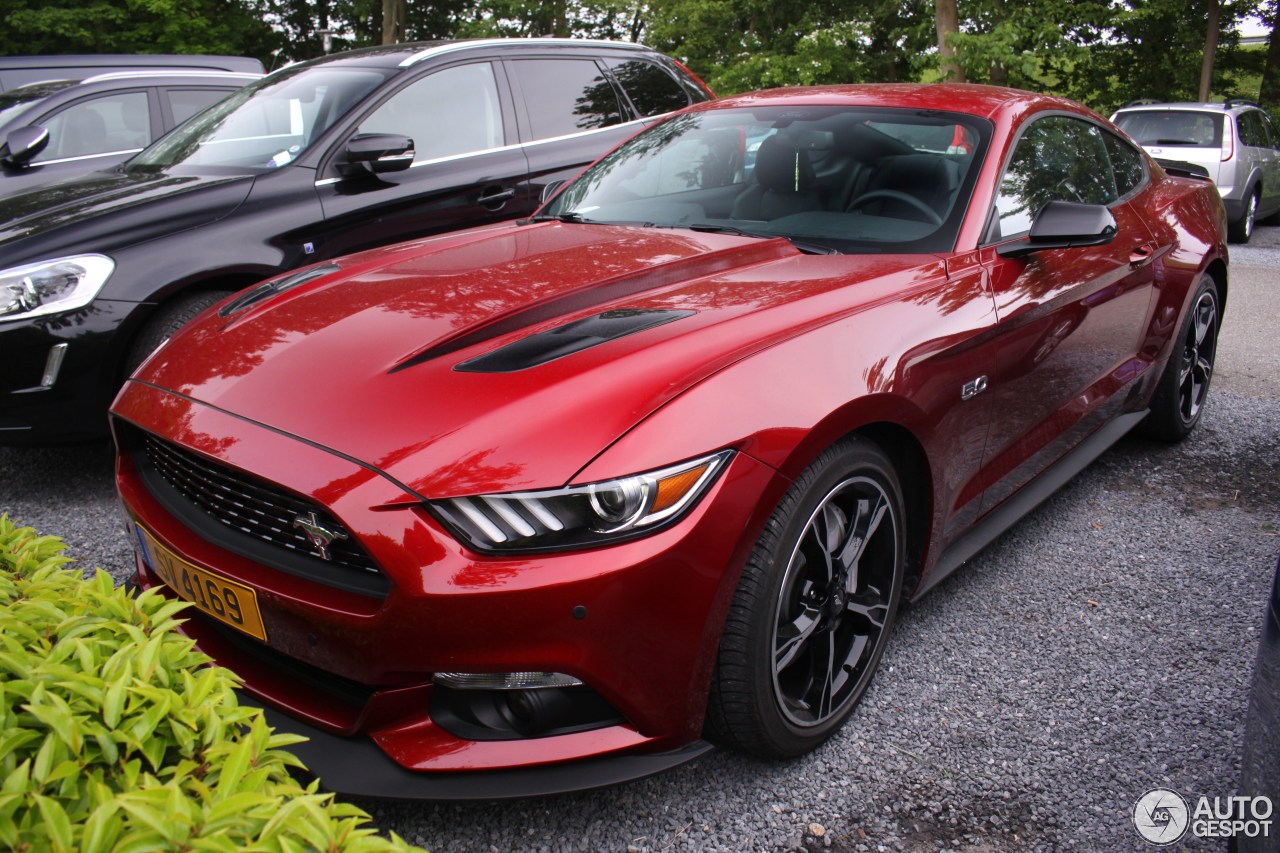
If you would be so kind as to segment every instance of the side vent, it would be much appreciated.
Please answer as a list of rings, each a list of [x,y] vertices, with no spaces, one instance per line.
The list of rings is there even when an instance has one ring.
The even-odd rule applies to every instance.
[[[532,368],[609,341],[694,315],[693,310],[664,310],[620,309],[606,312],[569,323],[563,326],[522,339],[492,352],[455,365],[454,370],[464,372],[491,373],[506,373]]]

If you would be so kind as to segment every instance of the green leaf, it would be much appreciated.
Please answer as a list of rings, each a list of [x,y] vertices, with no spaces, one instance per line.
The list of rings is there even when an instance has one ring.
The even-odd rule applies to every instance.
[[[61,804],[54,799],[37,794],[35,798],[44,826],[50,837],[55,851],[69,850],[72,843],[72,829],[70,820]]]

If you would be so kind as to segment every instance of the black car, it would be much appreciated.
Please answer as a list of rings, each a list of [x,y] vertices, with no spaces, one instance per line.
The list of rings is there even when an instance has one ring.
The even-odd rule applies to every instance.
[[[1245,821],[1257,817],[1265,810],[1273,821],[1265,835],[1259,831],[1256,823],[1234,836],[1231,849],[1247,853],[1262,853],[1276,850],[1280,844],[1276,837],[1280,832],[1280,814],[1271,813],[1280,803],[1280,564],[1278,564],[1266,610],[1245,726],[1241,782],[1238,795],[1252,800],[1248,812],[1234,816]],[[1260,805],[1264,796],[1269,805]],[[1252,801],[1260,804],[1255,809]]]
[[[0,444],[85,439],[106,434],[106,406],[125,375],[178,326],[225,295],[273,275],[339,255],[424,235],[526,215],[536,207],[544,188],[573,174],[656,117],[712,96],[705,86],[678,63],[641,45],[580,40],[524,39],[407,44],[358,50],[288,67],[247,86],[117,168],[0,200]]]
[[[248,73],[258,77],[264,73],[262,61],[251,57],[198,54],[49,54],[51,55],[0,56],[0,92],[34,83],[55,80],[78,80],[113,72],[141,71],[153,74],[176,70],[197,71],[224,71]]]
[[[128,159],[179,124],[262,75],[250,73],[174,70],[161,72],[129,71],[101,74],[82,80],[53,80],[29,84],[0,93],[0,196],[13,194],[43,184],[111,167]]]

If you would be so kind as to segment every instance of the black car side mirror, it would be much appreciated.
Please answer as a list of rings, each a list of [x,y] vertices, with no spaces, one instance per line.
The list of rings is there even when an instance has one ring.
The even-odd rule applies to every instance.
[[[1101,245],[1111,241],[1116,236],[1117,227],[1114,217],[1106,206],[1063,201],[1058,200],[1047,203],[1036,216],[1026,238],[998,246],[996,250],[1000,257],[1019,258],[1041,250]]]
[[[367,133],[354,136],[346,144],[337,165],[338,171],[345,176],[394,172],[410,168],[414,159],[414,141],[408,137],[401,134]]]
[[[29,165],[30,161],[47,147],[50,137],[47,129],[38,125],[29,125],[15,129],[9,133],[4,143],[0,148],[0,163],[9,168],[21,169]]]

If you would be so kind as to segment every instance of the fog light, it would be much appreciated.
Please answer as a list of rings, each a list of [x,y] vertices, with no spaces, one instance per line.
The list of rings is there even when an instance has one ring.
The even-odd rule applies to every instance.
[[[436,673],[433,677],[434,683],[446,687],[463,690],[520,690],[580,686],[583,682],[566,674],[549,672],[514,672],[512,673]]]

